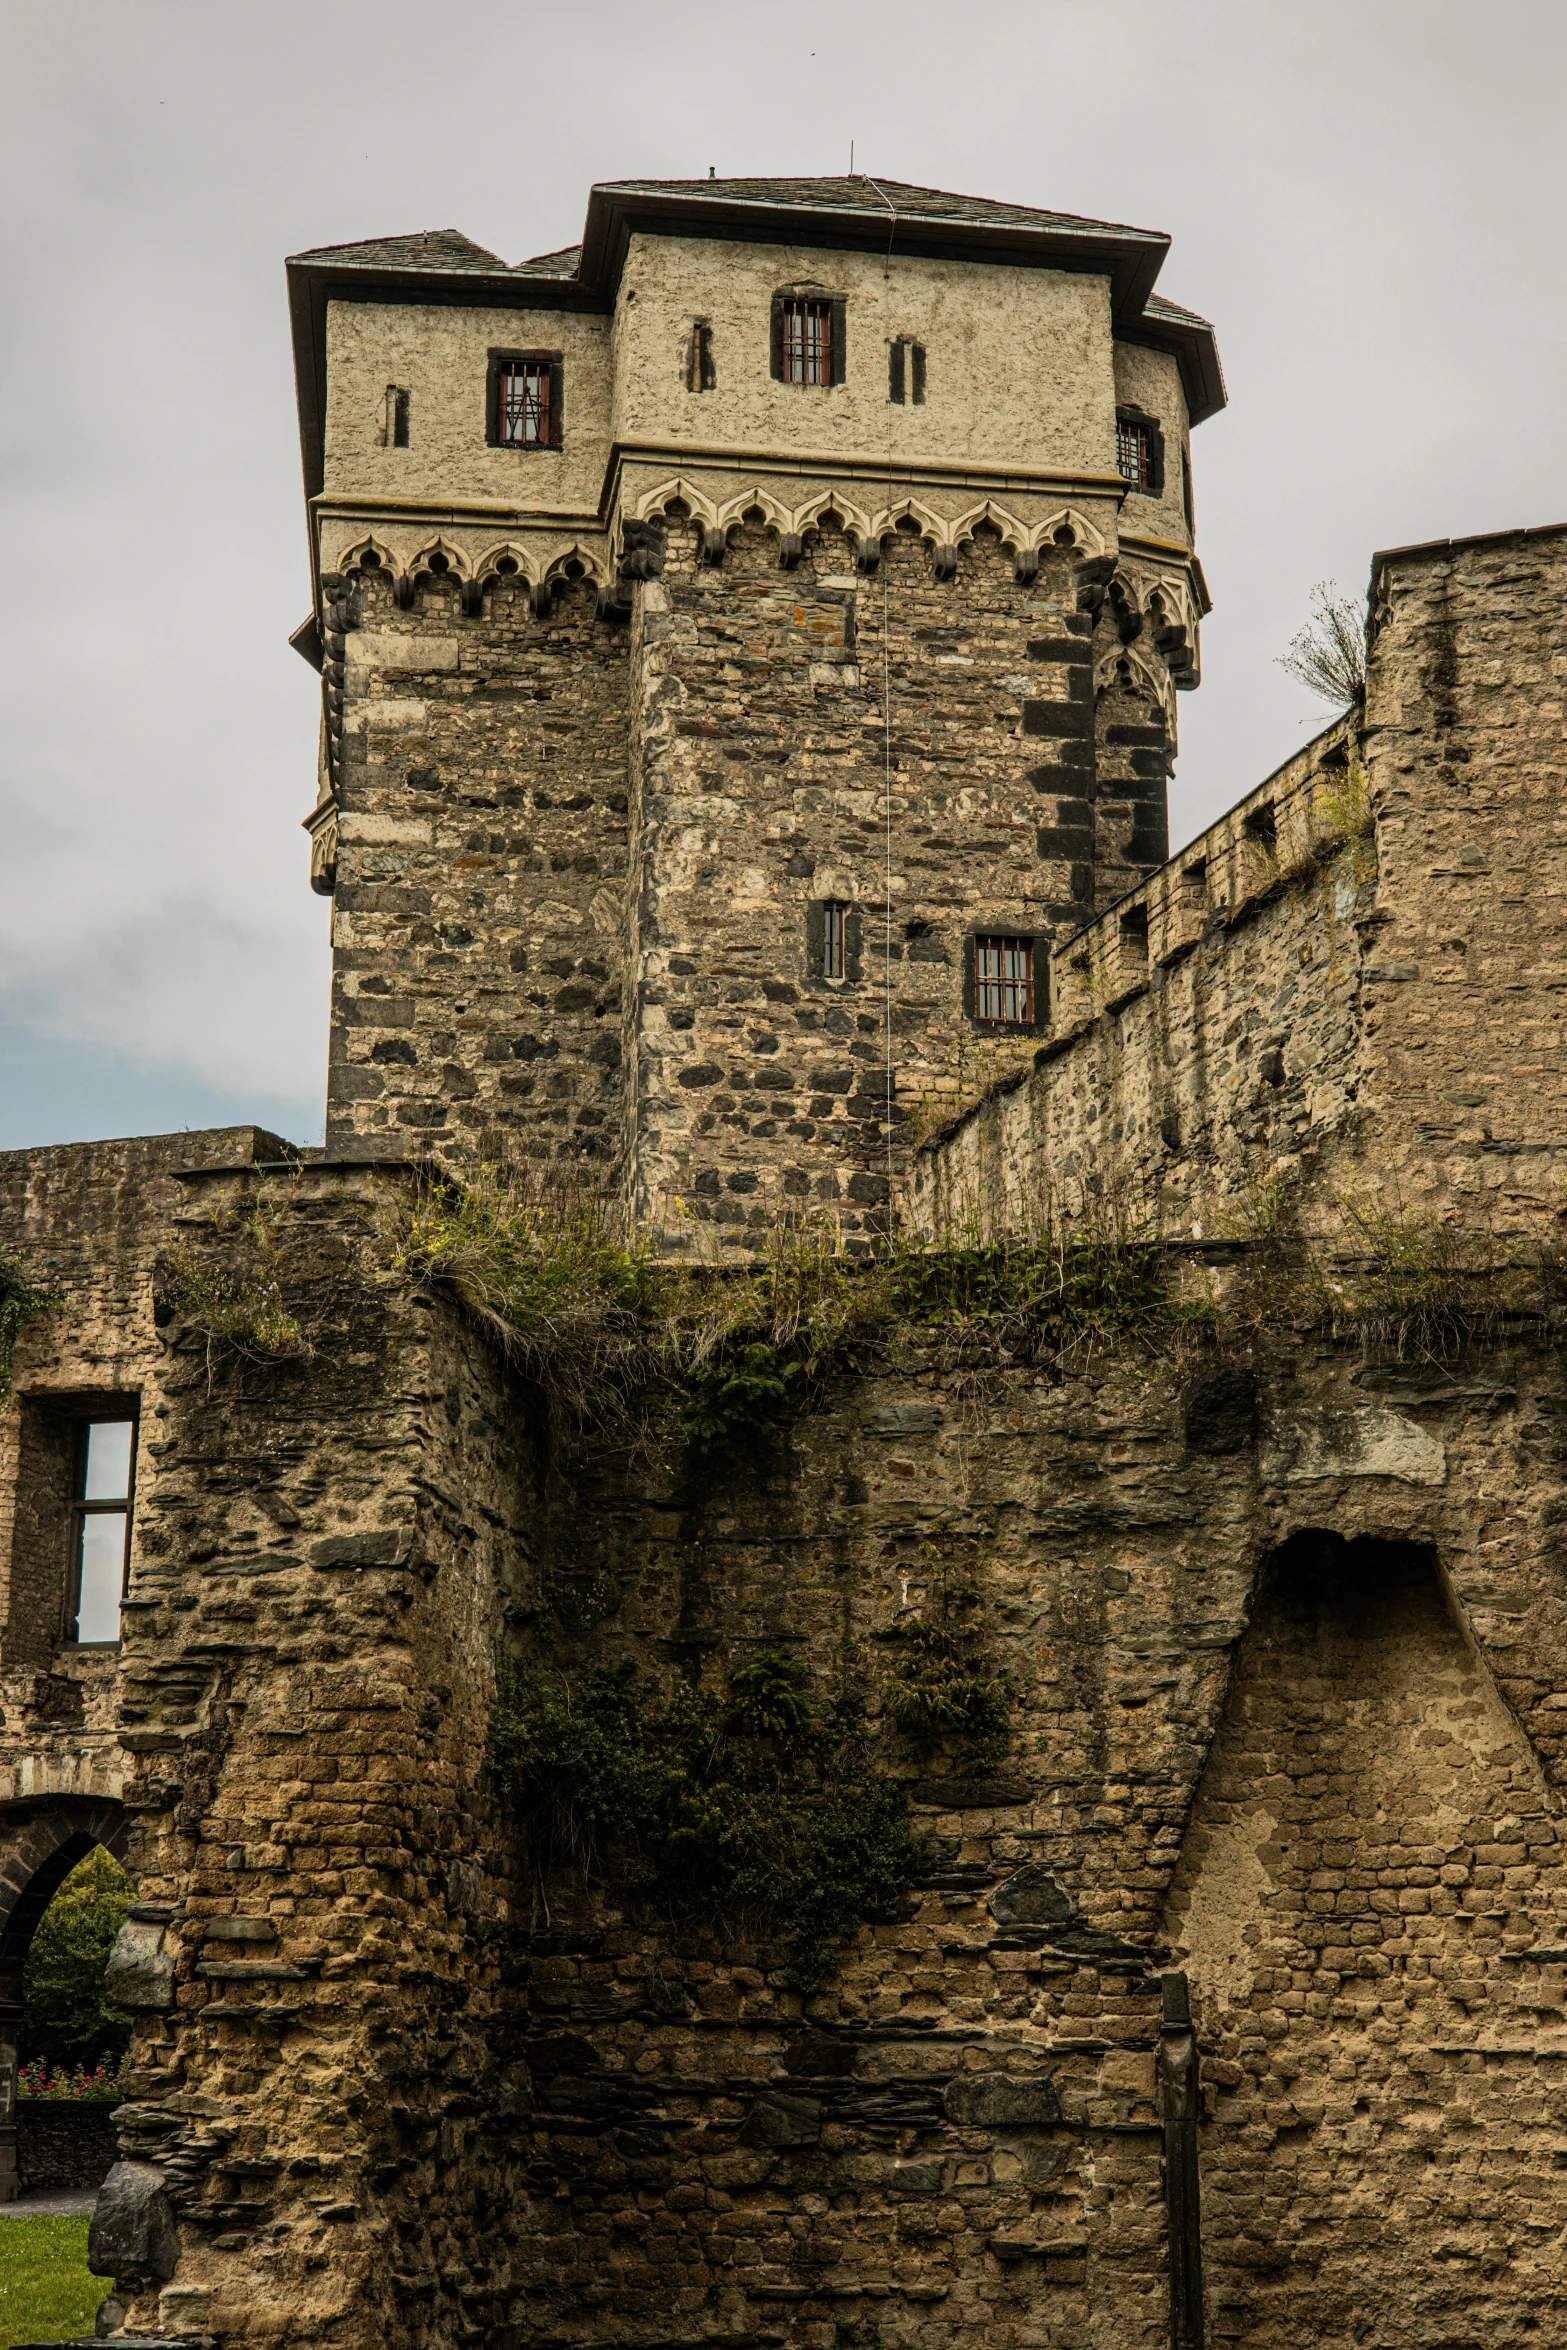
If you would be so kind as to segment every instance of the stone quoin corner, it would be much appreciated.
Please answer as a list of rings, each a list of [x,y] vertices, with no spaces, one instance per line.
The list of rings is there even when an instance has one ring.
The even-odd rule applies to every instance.
[[[1181,701],[1201,681],[1200,426],[1226,398],[1213,329],[1160,291],[1162,234],[864,177],[597,185],[580,247],[511,265],[452,230],[309,252],[289,261],[311,600],[292,642],[321,680],[310,882],[332,902],[333,978],[325,1149],[242,1128],[0,1153],[0,2198],[29,2178],[14,2096],[28,1945],[58,1885],[99,1844],[136,1880],[107,1981],[136,2035],[91,2233],[104,2339],[215,2350],[1298,2350],[1518,2350],[1567,2326],[1567,1479],[1562,1034],[1567,525],[1401,548],[1371,558],[1363,691],[1173,859],[1165,810]]]

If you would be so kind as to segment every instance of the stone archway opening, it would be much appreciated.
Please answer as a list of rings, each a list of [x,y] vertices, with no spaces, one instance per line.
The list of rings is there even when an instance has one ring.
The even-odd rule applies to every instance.
[[[1567,1857],[1538,1761],[1453,1616],[1431,1548],[1318,1533],[1296,1534],[1269,1561],[1200,1784],[1165,1922],[1198,1999],[1211,2122],[1204,2134],[1205,2249],[1215,2323],[1261,2350],[1307,2342],[1398,2346],[1461,2338],[1482,2350],[1561,2313],[1561,2289],[1549,2248],[1567,2226],[1567,2173],[1556,2167],[1567,2053],[1563,2000]]]
[[[28,2185],[77,2183],[38,2174],[73,2166],[81,2139],[80,2159],[100,2173],[104,2166],[88,2143],[93,2117],[49,2131],[50,2116],[30,2111],[19,2128],[18,2075],[23,2062],[69,2064],[73,2036],[80,2040],[83,2067],[96,2046],[124,2038],[102,1999],[102,1970],[111,1919],[116,1929],[126,1903],[117,1897],[127,1827],[120,1805],[105,1798],[16,1804],[0,1810],[0,2201],[11,2201]],[[81,1869],[85,1874],[84,1898],[63,1905],[79,1914],[59,1920],[53,1906]],[[108,2105],[100,2105],[102,2152],[112,2160],[112,2132],[107,2125]],[[30,2166],[25,2149],[36,2137],[39,2146]],[[29,1966],[36,1956],[53,1956],[53,1965]]]

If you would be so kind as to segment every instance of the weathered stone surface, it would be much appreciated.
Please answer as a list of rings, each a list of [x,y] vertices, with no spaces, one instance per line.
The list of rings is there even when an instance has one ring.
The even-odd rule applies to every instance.
[[[151,2163],[122,2159],[111,2168],[98,2193],[90,2225],[87,2262],[91,2272],[131,2283],[172,2277],[179,2257],[179,2238],[163,2171]]]
[[[1054,2126],[1061,2118],[1060,2100],[1050,2077],[1029,2080],[1002,2073],[972,2073],[960,2075],[948,2086],[944,2101],[947,2118],[961,2128],[1011,2129]]]
[[[740,2144],[755,2150],[783,2150],[813,2145],[819,2140],[822,2109],[817,2099],[791,2094],[769,2094],[755,2099],[738,2134]]]
[[[1270,1482],[1305,1483],[1341,1477],[1386,1477],[1417,1485],[1440,1485],[1446,1478],[1446,1453],[1440,1440],[1405,1415],[1383,1409],[1361,1407],[1336,1412],[1280,1415],[1269,1424],[1260,1456],[1261,1474]]]
[[[169,2010],[174,2001],[175,1965],[173,1954],[167,1949],[163,1927],[126,1918],[119,1930],[105,1969],[104,1990],[107,2001],[135,2012]]]

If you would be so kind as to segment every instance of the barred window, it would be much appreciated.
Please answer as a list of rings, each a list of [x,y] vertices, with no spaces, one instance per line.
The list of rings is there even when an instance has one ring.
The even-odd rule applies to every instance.
[[[1136,488],[1148,489],[1151,477],[1151,454],[1150,437],[1147,425],[1140,420],[1120,417],[1117,423],[1117,468],[1122,478]]]
[[[107,1643],[119,1640],[121,1603],[127,1571],[130,1538],[135,1421],[128,1418],[85,1422],[78,1435],[73,1503],[72,1566],[70,1597],[71,1637],[79,1643]]]
[[[981,936],[974,941],[974,1016],[978,1022],[1027,1023],[1033,1022],[1033,941],[1026,939]]]
[[[788,299],[782,305],[783,353],[783,381],[811,385],[829,385],[832,381],[832,304],[828,301]]]
[[[543,447],[551,445],[551,369],[548,361],[524,361],[503,365],[499,374],[499,406],[496,436],[503,446]]]
[[[841,980],[845,973],[845,922],[846,908],[843,904],[828,902],[823,908],[822,976],[831,980]]]

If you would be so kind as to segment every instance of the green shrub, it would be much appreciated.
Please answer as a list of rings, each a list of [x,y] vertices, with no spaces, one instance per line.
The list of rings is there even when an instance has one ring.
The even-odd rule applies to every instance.
[[[611,1876],[625,1895],[673,1924],[723,1926],[784,1944],[790,1980],[805,1991],[819,1987],[864,1923],[902,1916],[922,1859],[901,1783],[873,1775],[870,1736],[852,1690],[825,1704],[811,1699],[802,1667],[780,1651],[765,1651],[731,1674],[724,1693],[647,1683],[627,1664],[577,1677],[503,1663],[489,1746],[490,1768],[528,1830],[541,1873],[563,1868]]]
[[[60,1308],[64,1301],[61,1293],[30,1280],[27,1253],[0,1251],[0,1407],[4,1406],[10,1394],[16,1345],[24,1326],[37,1315]]]
[[[105,1849],[97,1846],[67,1875],[36,1928],[25,1965],[22,2058],[73,2071],[118,2063],[130,2046],[131,2017],[104,1999],[104,1970],[121,1923],[137,1897],[132,1879]]]

